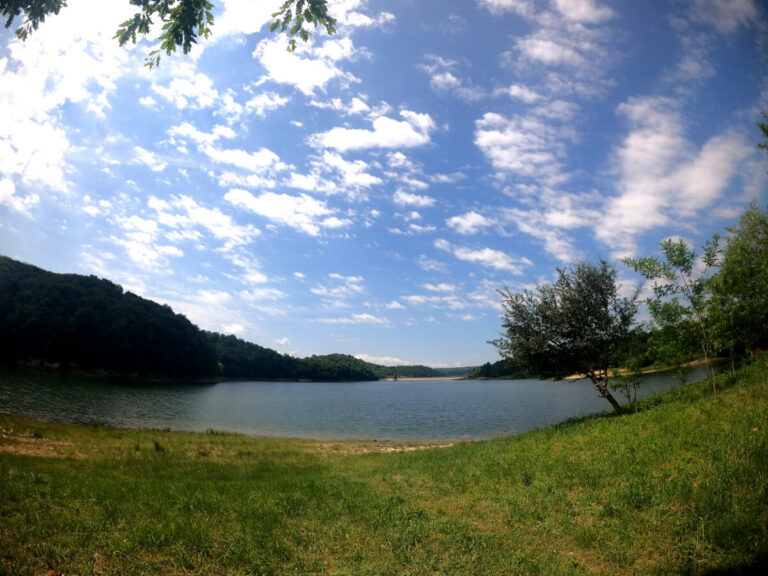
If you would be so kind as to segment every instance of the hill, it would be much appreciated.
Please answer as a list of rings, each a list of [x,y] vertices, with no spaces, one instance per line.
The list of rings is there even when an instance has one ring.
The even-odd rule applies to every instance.
[[[140,297],[107,280],[75,274],[56,274],[0,255],[0,361],[11,362],[27,359],[88,370],[103,370],[144,375],[161,375],[176,378],[216,376],[218,372],[216,354],[201,331],[184,316],[174,313],[172,309]]]
[[[402,376],[440,376],[441,372],[422,366],[385,367],[365,362],[349,355],[334,354],[297,358],[243,340],[234,336],[202,331],[185,317],[175,313],[171,308],[140,297],[107,280],[92,276],[53,273],[0,255],[0,363],[44,363],[50,366],[168,378],[229,378],[267,380],[357,381],[382,379],[395,371]]]

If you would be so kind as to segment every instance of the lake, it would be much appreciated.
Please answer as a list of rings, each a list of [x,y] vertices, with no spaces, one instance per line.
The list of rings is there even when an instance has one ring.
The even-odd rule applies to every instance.
[[[553,424],[569,418],[611,410],[609,403],[600,396],[589,381],[488,380],[385,381],[340,383],[264,382],[233,381],[213,384],[165,384],[116,379],[103,379],[38,372],[20,369],[1,369],[0,374],[0,412],[26,416],[41,420],[83,423],[98,423],[121,428],[168,428],[173,430],[200,431],[211,429],[256,435],[326,440],[453,441],[464,439],[485,439],[500,435],[509,435]],[[639,397],[670,388],[679,382],[670,373],[646,375]]]

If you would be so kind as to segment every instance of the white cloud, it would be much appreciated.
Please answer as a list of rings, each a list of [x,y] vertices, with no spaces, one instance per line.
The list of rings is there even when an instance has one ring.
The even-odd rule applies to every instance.
[[[103,118],[118,79],[126,72],[133,53],[132,47],[120,48],[113,39],[114,29],[134,11],[125,3],[115,7],[99,0],[81,0],[62,10],[59,15],[48,17],[43,25],[24,42],[17,40],[7,31],[5,57],[0,58],[0,107],[4,110],[0,122],[0,174],[21,184],[61,191],[67,191],[67,157],[72,149],[60,115],[60,107],[68,102],[81,109],[86,117]],[[28,205],[34,194],[26,196]],[[14,194],[15,201],[22,197]]]
[[[267,112],[274,110],[283,106],[289,102],[290,98],[284,97],[274,92],[266,92],[253,96],[245,105],[245,110],[248,112],[252,112],[260,116],[265,116]]]
[[[427,207],[435,205],[435,199],[431,197],[427,196],[408,193],[401,190],[397,190],[394,195],[393,198],[394,203],[399,205],[406,206]]]
[[[632,255],[637,237],[644,232],[682,218],[689,220],[721,199],[739,170],[740,166],[751,158],[753,151],[743,135],[727,131],[711,138],[699,150],[684,136],[682,119],[676,101],[655,97],[631,98],[618,107],[618,112],[629,120],[630,132],[616,151],[618,177],[617,194],[605,201],[603,224],[595,229],[596,236],[612,247],[617,256]]]
[[[0,179],[0,205],[4,205],[9,206],[12,210],[23,213],[28,213],[29,209],[39,203],[39,196],[36,194],[28,194],[24,196],[20,196],[16,195],[15,184],[9,179]]]
[[[367,0],[331,0],[328,6],[330,15],[337,20],[340,27],[382,27],[395,21],[395,16],[388,12],[381,12],[373,17],[364,14],[358,10],[367,8]]]
[[[487,113],[476,121],[475,143],[486,156],[497,171],[515,173],[519,175],[543,180],[551,184],[561,182],[563,178],[561,160],[565,155],[564,141],[568,139],[570,133],[564,128],[560,129],[546,124],[537,118],[517,116],[509,118],[496,113]]]
[[[313,236],[318,236],[322,228],[336,228],[351,225],[350,221],[336,218],[325,202],[317,200],[306,194],[296,196],[269,192],[256,196],[245,190],[239,189],[232,189],[223,197],[230,203],[265,217],[272,221],[289,226]]]
[[[261,31],[264,25],[272,21],[271,15],[277,11],[282,4],[282,0],[259,0],[255,2],[251,0],[222,0],[223,6],[223,13],[216,16],[213,39],[232,34],[255,34]]]
[[[432,89],[438,92],[451,93],[462,99],[469,101],[479,100],[485,96],[485,92],[481,89],[470,82],[465,81],[455,75],[456,69],[458,67],[457,62],[434,55],[427,55],[425,59],[426,63],[418,66],[430,75],[430,85]]]
[[[691,7],[691,12],[693,19],[699,22],[708,24],[714,27],[720,32],[726,34],[734,33],[741,28],[750,26],[759,20],[760,13],[754,0],[693,0]]]
[[[371,363],[384,366],[397,366],[410,365],[411,363],[397,357],[385,356],[374,356],[367,354],[354,354],[355,358]]]
[[[461,260],[480,264],[480,265],[510,272],[514,274],[522,274],[524,268],[533,264],[531,261],[524,257],[515,257],[511,256],[506,253],[486,247],[482,249],[476,250],[465,247],[461,247],[453,246],[447,241],[440,239],[435,242],[435,247],[452,253],[457,258]]]
[[[430,143],[430,132],[434,130],[436,126],[431,117],[427,114],[416,113],[408,110],[402,110],[399,115],[404,119],[400,121],[384,116],[380,116],[372,120],[372,130],[336,127],[326,132],[312,135],[309,140],[310,144],[317,147],[332,148],[342,152],[372,148],[405,148],[421,146]]]
[[[279,300],[285,298],[286,294],[280,290],[275,288],[259,287],[261,288],[254,288],[241,292],[240,295],[244,300],[253,302],[270,301]]]
[[[452,284],[442,283],[437,285],[429,283],[423,285],[424,289],[434,292],[456,292],[456,286]]]
[[[552,39],[533,36],[528,36],[517,41],[517,46],[523,56],[538,63],[549,65],[561,65],[579,68],[583,67],[587,65],[587,60],[579,51],[572,47]]]
[[[212,290],[199,290],[196,294],[195,299],[200,303],[213,306],[220,306],[230,301],[232,298],[228,292]]]
[[[255,152],[250,152],[238,149],[218,149],[211,146],[203,146],[202,150],[210,159],[216,163],[232,165],[253,172],[260,172],[268,168],[279,166],[279,156],[267,148],[262,148]]]
[[[242,336],[245,332],[245,327],[241,324],[234,323],[230,324],[222,325],[221,329],[224,334],[228,334],[238,336]]]
[[[167,162],[158,159],[155,154],[139,146],[134,146],[135,162],[143,164],[150,168],[154,172],[159,172],[164,170],[167,166]]]
[[[321,44],[319,48],[314,48],[314,43],[307,45],[300,42],[293,53],[286,50],[287,38],[282,34],[261,41],[253,52],[253,57],[259,60],[267,73],[261,81],[271,80],[278,83],[291,85],[306,95],[312,95],[316,89],[323,89],[332,79],[339,78],[349,82],[355,80],[354,76],[344,73],[337,65],[338,60],[351,57],[355,51],[351,40],[346,39],[342,42],[334,40]],[[325,45],[330,42],[332,43],[326,50]],[[306,58],[301,56],[308,53]]]
[[[478,3],[493,13],[497,14],[512,11],[524,16],[530,16],[534,14],[533,0],[478,0]]]
[[[366,313],[361,313],[359,314],[354,314],[350,317],[330,318],[318,319],[317,322],[329,324],[370,324],[385,325],[389,323],[389,320]]]
[[[216,125],[210,133],[202,132],[187,121],[179,125],[171,127],[168,131],[172,143],[176,143],[174,138],[184,138],[193,140],[197,145],[211,145],[222,138],[226,138],[230,139],[235,137],[236,133],[231,128],[224,126]]]
[[[193,64],[189,62],[180,62],[169,68],[173,77],[167,85],[163,85],[153,82],[151,88],[154,92],[166,100],[174,104],[178,109],[182,110],[188,107],[195,109],[211,108],[219,101],[219,93],[213,86],[212,80],[204,74],[197,71]]]
[[[595,0],[554,0],[554,4],[561,14],[569,20],[582,23],[590,24],[603,22],[612,18],[615,14],[609,7],[598,5]]]
[[[156,212],[156,218],[154,222],[172,230],[165,236],[170,240],[176,242],[197,238],[196,228],[201,228],[223,243],[222,250],[228,251],[234,247],[246,244],[259,234],[258,230],[251,226],[241,226],[235,223],[232,218],[219,210],[205,207],[189,196],[181,195],[168,202],[151,196],[147,204]]]
[[[501,216],[515,224],[520,231],[541,241],[546,251],[562,262],[574,262],[583,256],[575,247],[571,239],[562,229],[580,226],[586,226],[595,220],[599,220],[600,214],[593,213],[594,218],[587,220],[581,220],[568,213],[557,211],[543,213],[536,210],[526,210],[511,208],[503,211]]]
[[[527,104],[533,103],[543,98],[537,92],[523,85],[517,84],[511,84],[508,88],[499,90],[498,93],[507,94],[510,98],[519,100]]]
[[[369,167],[367,163],[362,160],[348,161],[338,154],[330,151],[324,151],[320,165],[326,169],[331,168],[341,174],[343,187],[352,188],[367,188],[382,183],[382,179],[367,172]]]
[[[477,233],[481,229],[486,228],[495,224],[493,220],[487,218],[473,211],[462,215],[453,217],[446,221],[447,225],[461,234],[469,235]]]

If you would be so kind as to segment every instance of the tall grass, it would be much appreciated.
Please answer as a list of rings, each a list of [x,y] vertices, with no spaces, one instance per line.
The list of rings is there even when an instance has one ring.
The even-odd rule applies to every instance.
[[[382,452],[380,443],[325,443],[246,437],[226,433],[188,434],[159,431],[129,431],[36,422],[0,415],[0,574],[44,574],[50,566],[75,574],[622,574],[724,573],[755,568],[768,560],[768,365],[764,360],[725,379],[722,393],[713,396],[706,383],[689,385],[637,403],[635,412],[624,417],[598,416],[508,438],[407,452]]]

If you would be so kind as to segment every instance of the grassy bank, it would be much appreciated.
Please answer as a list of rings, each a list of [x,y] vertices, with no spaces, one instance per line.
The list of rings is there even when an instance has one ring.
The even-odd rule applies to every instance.
[[[0,415],[0,574],[45,574],[50,566],[72,574],[567,574],[744,573],[768,561],[768,363],[764,361],[731,377],[720,394],[713,396],[707,383],[691,385],[645,401],[634,415],[589,418],[514,437],[483,442],[431,447],[373,443],[338,443],[252,438],[221,433],[189,434],[154,431],[125,431],[38,422]]]

